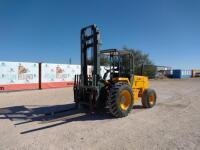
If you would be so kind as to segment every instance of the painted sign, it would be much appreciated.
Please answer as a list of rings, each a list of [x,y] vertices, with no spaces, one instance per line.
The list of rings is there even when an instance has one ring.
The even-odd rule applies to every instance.
[[[80,74],[81,70],[81,69],[80,65],[61,64],[53,64],[46,63],[42,64],[42,83],[45,82],[68,82],[68,81],[72,82],[74,81],[74,77],[76,74]],[[101,76],[103,77],[104,73],[106,72],[103,66],[101,66],[100,71]],[[92,67],[90,66],[88,66],[88,75],[92,75]]]
[[[42,65],[42,83],[47,82],[63,82],[74,81],[74,78],[75,74],[80,74],[80,65],[76,65],[62,64],[53,64],[45,63],[43,64]]]
[[[25,84],[34,83],[38,83],[38,64],[36,63],[17,62],[7,62],[3,61],[5,62],[0,62],[0,85],[11,84]]]

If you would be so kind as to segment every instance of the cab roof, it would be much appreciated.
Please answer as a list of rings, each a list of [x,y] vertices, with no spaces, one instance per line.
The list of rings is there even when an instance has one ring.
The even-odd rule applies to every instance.
[[[105,49],[107,50],[102,50],[101,49],[100,54],[108,55],[112,54],[113,55],[117,55],[115,56],[120,55],[127,55],[131,54],[129,51],[125,50],[111,49]]]

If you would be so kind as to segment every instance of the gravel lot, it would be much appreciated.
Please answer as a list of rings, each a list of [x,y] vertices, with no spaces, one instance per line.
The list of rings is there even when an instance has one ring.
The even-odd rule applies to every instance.
[[[143,149],[147,150],[154,149],[163,149],[172,150],[176,149],[195,150],[200,150],[200,78],[195,79],[173,80],[165,80],[151,81],[151,86],[157,91],[158,97],[158,103],[153,109],[145,109],[141,107],[141,105],[134,106],[134,108],[128,117],[117,119],[112,118],[108,113],[90,115],[80,111],[73,110],[52,116],[50,115],[45,116],[42,114],[73,107],[73,99],[72,88],[53,89],[37,91],[27,91],[4,93],[0,93],[0,150],[15,149],[45,150],[47,149],[54,150],[58,149],[61,150],[65,149],[68,150],[72,149],[79,150],[79,149],[86,150],[94,149],[107,150],[115,149],[116,150],[124,150],[128,149],[132,150],[139,149]]]

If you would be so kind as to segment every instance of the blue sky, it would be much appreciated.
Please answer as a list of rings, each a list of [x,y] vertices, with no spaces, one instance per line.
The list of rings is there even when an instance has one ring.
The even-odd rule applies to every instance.
[[[149,54],[154,63],[158,65],[165,65],[183,69],[200,68],[200,0],[0,0],[0,61],[17,61],[38,62],[40,61],[54,63],[68,63],[71,56],[72,63],[77,64],[80,62],[80,28],[93,23],[97,24],[101,31],[103,44],[102,49],[113,48],[121,48],[124,46],[140,49]]]

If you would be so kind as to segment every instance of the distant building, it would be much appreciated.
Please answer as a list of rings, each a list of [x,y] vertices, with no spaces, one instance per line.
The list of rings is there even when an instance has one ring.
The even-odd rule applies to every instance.
[[[172,67],[166,66],[156,66],[156,78],[162,78],[167,77],[171,77],[173,72],[172,71]]]

